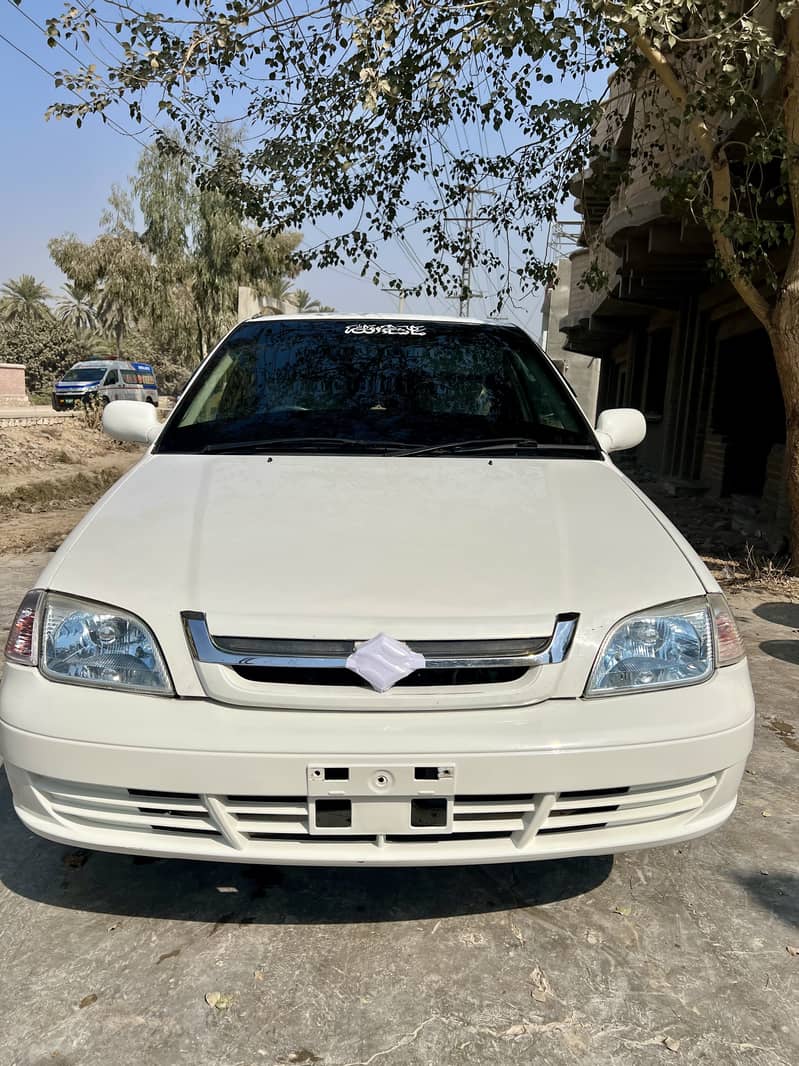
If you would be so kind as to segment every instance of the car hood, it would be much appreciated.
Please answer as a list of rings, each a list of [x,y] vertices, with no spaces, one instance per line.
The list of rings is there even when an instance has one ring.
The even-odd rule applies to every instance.
[[[144,618],[163,640],[180,639],[180,611],[204,612],[215,635],[362,640],[382,631],[405,641],[540,636],[551,633],[557,613],[579,612],[582,638],[596,645],[613,622],[635,610],[705,592],[696,572],[656,513],[610,463],[589,460],[449,458],[153,455],[146,457],[109,491],[66,541],[42,578],[47,587],[122,607]]]

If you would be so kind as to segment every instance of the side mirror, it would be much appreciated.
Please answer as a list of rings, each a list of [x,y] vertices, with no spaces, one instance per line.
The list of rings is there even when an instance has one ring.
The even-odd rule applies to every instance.
[[[102,423],[104,432],[114,439],[127,442],[150,444],[154,441],[160,432],[161,426],[154,406],[146,402],[126,400],[111,401],[103,410]]]
[[[643,441],[646,435],[646,422],[642,413],[635,409],[625,408],[607,410],[601,413],[598,419],[596,429],[596,435],[602,449],[607,452],[614,452],[634,448]]]

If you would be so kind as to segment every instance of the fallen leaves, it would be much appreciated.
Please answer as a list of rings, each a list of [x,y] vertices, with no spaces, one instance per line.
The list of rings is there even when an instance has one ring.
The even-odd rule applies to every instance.
[[[630,904],[616,904],[612,909],[614,913],[618,914],[625,917],[629,917],[632,912],[632,908]]]
[[[786,950],[788,954],[794,957],[799,957],[799,946],[786,945]]]
[[[545,1002],[551,994],[551,989],[546,975],[540,966],[536,966],[530,975],[530,979],[532,986],[531,994],[532,998],[538,1002]]]
[[[521,1036],[533,1034],[536,1030],[536,1026],[530,1023],[517,1023],[504,1030],[500,1035],[510,1038],[516,1038]]]
[[[216,991],[206,993],[204,998],[209,1007],[213,1008],[220,1011],[226,1011],[232,1004],[234,998],[232,994],[227,994]]]
[[[681,1040],[670,1037],[665,1037],[662,1042],[664,1047],[675,1053],[679,1052],[681,1045]]]
[[[79,1001],[78,1005],[79,1009],[83,1009],[92,1005],[98,1001],[98,994],[92,993],[85,996]]]

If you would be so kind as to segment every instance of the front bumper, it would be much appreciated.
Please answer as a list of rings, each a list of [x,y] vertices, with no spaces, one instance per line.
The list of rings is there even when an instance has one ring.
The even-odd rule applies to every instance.
[[[51,405],[54,410],[71,410],[76,408],[89,399],[96,398],[98,393],[94,392],[57,393],[53,392],[51,399]]]
[[[693,688],[592,701],[556,700],[513,710],[398,714],[245,710],[198,700],[167,700],[53,684],[28,668],[9,665],[0,695],[0,739],[18,815],[31,830],[61,843],[117,852],[241,862],[322,865],[436,865],[517,861],[615,852],[690,839],[719,827],[732,813],[753,734],[753,703],[746,665],[742,663]],[[348,811],[349,825],[319,817],[317,801],[326,795]],[[441,824],[417,824],[417,801],[433,798]],[[313,768],[334,770],[327,790],[312,785]],[[70,726],[54,736],[58,719]]]

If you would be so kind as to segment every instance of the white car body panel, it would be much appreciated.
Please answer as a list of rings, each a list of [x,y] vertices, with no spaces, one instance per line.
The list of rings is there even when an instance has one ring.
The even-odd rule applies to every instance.
[[[715,581],[682,536],[607,458],[154,454],[152,449],[103,498],[65,541],[36,587],[114,606],[140,617],[158,638],[178,698],[53,682],[33,667],[8,663],[0,692],[0,738],[19,815],[31,829],[56,841],[109,850],[233,861],[389,865],[503,861],[610,852],[687,839],[718,827],[730,816],[752,738],[753,700],[745,661],[716,670],[702,684],[585,699],[583,693],[600,645],[617,622],[634,612],[719,591]],[[513,681],[401,687],[380,693],[365,687],[249,680],[225,665],[194,661],[180,612],[203,613],[211,634],[263,639],[363,641],[381,632],[405,642],[547,638],[562,613],[579,614],[575,638],[564,660],[535,667]],[[346,769],[352,780],[328,793],[353,797],[352,830],[314,830],[315,797],[309,776],[314,765]],[[447,832],[408,825],[411,796],[448,795]],[[413,780],[419,766],[443,770],[434,784]],[[389,794],[374,796],[376,775],[384,775]]]
[[[320,639],[365,639],[383,630],[400,640],[470,639],[542,636],[550,633],[559,610],[581,614],[576,644],[562,673],[558,695],[580,695],[600,641],[613,623],[635,610],[702,594],[706,589],[660,521],[638,502],[627,479],[610,463],[581,460],[332,457],[163,455],[147,457],[113,488],[72,535],[42,576],[42,586],[119,606],[142,617],[158,634],[180,695],[202,695],[179,618],[179,611],[205,611],[212,632],[248,636]],[[134,575],[103,555],[108,542],[116,546],[117,558],[136,559],[142,552],[142,529],[153,547]]]

